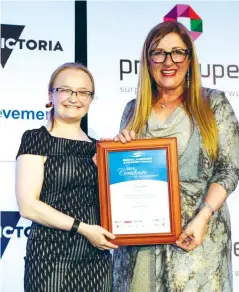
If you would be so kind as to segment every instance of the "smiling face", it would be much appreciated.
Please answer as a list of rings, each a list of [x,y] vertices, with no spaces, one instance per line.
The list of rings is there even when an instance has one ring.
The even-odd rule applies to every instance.
[[[85,116],[88,111],[92,98],[91,96],[85,97],[82,98],[78,92],[77,96],[76,93],[71,94],[68,92],[70,88],[70,90],[84,92],[93,92],[93,85],[91,80],[88,74],[82,70],[76,69],[63,69],[56,77],[53,83],[53,91],[49,93],[49,97],[53,104],[54,110],[54,118],[62,120],[68,122],[76,122],[81,120],[81,118]]]
[[[153,78],[154,79],[158,89],[158,91],[163,90],[174,90],[183,91],[185,79],[190,62],[188,54],[185,59],[182,63],[174,63],[170,55],[167,55],[165,59],[162,63],[156,63],[152,61],[152,55],[150,59],[150,73]],[[160,40],[158,44],[154,50],[154,52],[162,52],[162,53],[166,52],[170,52],[174,51],[175,53],[174,57],[177,61],[176,54],[179,53],[182,48],[183,50],[188,49],[185,44],[181,38],[177,33],[173,32],[169,33]]]

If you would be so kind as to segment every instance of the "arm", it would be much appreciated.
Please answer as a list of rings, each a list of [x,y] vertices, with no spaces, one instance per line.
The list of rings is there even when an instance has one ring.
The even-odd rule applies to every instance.
[[[73,224],[74,219],[56,210],[45,203],[39,200],[40,193],[42,186],[43,182],[44,168],[44,157],[36,155],[22,155],[18,157],[16,164],[16,193],[18,205],[20,212],[21,216],[28,219],[48,227],[69,231]]]
[[[60,212],[43,202],[39,200],[39,198],[42,187],[44,175],[44,156],[25,154],[18,157],[16,165],[16,192],[17,200],[21,216],[48,227],[70,231],[74,222],[74,218]],[[82,222],[81,223],[77,231],[85,236],[95,246],[101,249],[115,248],[116,246],[106,240],[105,236],[111,239],[115,239],[114,235],[103,228],[99,226],[86,224]]]
[[[222,92],[212,97],[212,106],[217,124],[219,140],[218,147],[218,156],[214,165],[214,169],[207,195],[206,195],[205,200],[213,209],[215,211],[219,210],[227,197],[237,186],[239,173],[239,128],[237,119],[230,104]],[[202,243],[208,222],[212,215],[211,209],[204,205],[197,215],[188,225],[184,232],[179,238],[179,246],[187,250],[193,249]],[[190,240],[186,240],[189,236]]]
[[[213,97],[212,103],[214,115],[217,123],[218,133],[219,138],[218,145],[218,156],[214,168],[213,175],[210,182],[211,182],[205,201],[210,204],[216,212],[223,204],[228,195],[234,191],[238,183],[239,171],[239,127],[237,119],[233,110],[230,104],[223,93],[219,93],[219,94]]]

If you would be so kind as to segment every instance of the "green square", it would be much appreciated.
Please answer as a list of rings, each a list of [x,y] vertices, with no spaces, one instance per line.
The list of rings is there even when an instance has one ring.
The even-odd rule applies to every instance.
[[[192,19],[190,20],[191,24],[191,30],[197,32],[202,32],[203,30],[202,26],[202,22],[201,18],[200,20],[196,20]]]

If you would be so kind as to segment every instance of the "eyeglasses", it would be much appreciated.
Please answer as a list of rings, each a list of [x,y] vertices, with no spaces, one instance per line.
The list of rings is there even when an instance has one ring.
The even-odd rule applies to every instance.
[[[191,50],[187,49],[176,49],[169,52],[168,52],[161,50],[154,50],[150,52],[151,60],[155,63],[163,63],[166,59],[167,55],[170,55],[171,59],[174,63],[180,63],[184,62],[186,58],[189,54],[190,57]]]
[[[76,96],[82,101],[87,101],[93,96],[93,92],[89,91],[84,91],[78,90],[80,91],[75,91],[71,89],[65,88],[53,88],[52,87],[51,92],[57,92],[60,97],[64,98],[68,98],[71,97],[74,92]]]

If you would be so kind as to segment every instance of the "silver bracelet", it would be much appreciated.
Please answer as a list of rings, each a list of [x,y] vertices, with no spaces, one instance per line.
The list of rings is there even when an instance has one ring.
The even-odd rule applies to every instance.
[[[207,207],[211,210],[212,216],[216,213],[215,212],[213,208],[209,203],[205,202],[204,202],[201,208],[205,206],[206,207]]]

